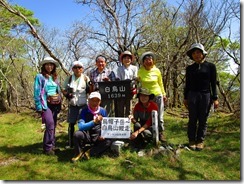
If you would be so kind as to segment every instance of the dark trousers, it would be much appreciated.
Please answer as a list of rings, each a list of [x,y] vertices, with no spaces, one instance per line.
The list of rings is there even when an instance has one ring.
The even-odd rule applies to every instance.
[[[152,127],[151,127],[138,134],[138,135],[135,139],[131,141],[132,146],[135,146],[133,147],[143,149],[147,144],[148,143],[152,141],[153,134],[152,133]],[[134,132],[140,129],[143,126],[138,122],[134,124]]]
[[[114,100],[115,118],[116,117],[128,117],[131,113],[131,103],[132,103],[131,101],[132,97],[130,96],[127,98],[119,98]]]
[[[187,134],[188,132],[188,137],[189,141],[203,142],[206,135],[207,127],[207,120],[210,108],[210,93],[203,93],[190,91],[188,95],[188,104],[189,116],[188,129]]]
[[[86,144],[91,144],[90,155],[91,156],[96,156],[96,157],[100,156],[109,148],[112,142],[110,139],[107,139],[100,141],[99,140],[93,141],[93,139],[90,135],[88,131],[76,131],[74,134],[74,149],[75,155],[77,155],[83,151],[86,151],[84,148]]]
[[[86,105],[80,106],[75,106],[69,105],[68,115],[68,119],[67,120],[69,124],[68,129],[68,146],[73,147],[73,137],[75,129],[75,126],[79,118],[80,113],[82,109],[86,107]]]
[[[44,130],[43,145],[43,149],[46,153],[47,152],[55,148],[55,131],[57,123],[57,116],[60,111],[60,107],[57,105],[49,105],[48,109],[42,113],[42,123],[45,123],[46,127],[45,132]]]

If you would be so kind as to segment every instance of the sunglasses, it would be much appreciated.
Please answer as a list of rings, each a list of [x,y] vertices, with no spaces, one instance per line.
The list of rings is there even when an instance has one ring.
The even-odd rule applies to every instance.
[[[74,66],[73,69],[81,69],[83,67],[79,66]]]

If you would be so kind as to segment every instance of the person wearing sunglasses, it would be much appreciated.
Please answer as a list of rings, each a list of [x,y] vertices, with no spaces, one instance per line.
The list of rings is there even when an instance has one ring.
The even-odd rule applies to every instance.
[[[90,81],[89,77],[84,74],[83,72],[84,68],[82,62],[80,61],[74,61],[72,64],[72,70],[73,74],[72,75],[67,77],[63,84],[63,93],[66,97],[68,101],[69,106],[68,109],[68,113],[67,122],[69,123],[68,130],[68,143],[66,147],[67,148],[73,148],[73,136],[76,122],[77,122],[80,111],[87,106],[87,100],[88,94],[89,92],[87,91],[88,85]]]

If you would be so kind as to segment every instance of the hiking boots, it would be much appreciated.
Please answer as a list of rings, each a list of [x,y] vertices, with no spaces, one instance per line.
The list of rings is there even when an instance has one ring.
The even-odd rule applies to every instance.
[[[48,155],[52,156],[50,155],[55,155],[55,151],[51,149],[52,150],[46,151],[44,151],[44,154]]]
[[[195,150],[196,149],[196,145],[195,141],[189,141],[189,146],[188,146],[191,150]]]
[[[204,147],[204,146],[203,142],[200,142],[196,144],[196,149],[197,151],[201,151]]]
[[[45,124],[41,124],[41,129],[42,133],[44,130],[45,132],[46,126]]]
[[[163,132],[160,132],[159,135],[159,140],[162,144],[166,144],[167,142],[165,136]]]

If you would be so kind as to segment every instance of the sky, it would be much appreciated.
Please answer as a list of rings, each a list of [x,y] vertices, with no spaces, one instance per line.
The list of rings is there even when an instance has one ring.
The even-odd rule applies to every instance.
[[[74,0],[10,0],[8,1],[12,4],[16,4],[34,12],[34,17],[38,19],[42,25],[51,29],[52,28],[57,28],[62,31],[63,31],[72,25],[73,22],[77,20],[82,20],[84,16],[86,16],[88,12],[87,11],[84,7],[79,4],[75,3]]]
[[[52,28],[57,28],[62,31],[63,31],[71,26],[74,21],[79,20],[83,20],[85,16],[89,14],[88,10],[81,5],[74,2],[74,0],[9,0],[10,3],[19,5],[34,12],[34,17],[38,19],[42,25],[46,26],[51,29]],[[173,4],[177,2],[176,0],[171,0],[169,4]],[[240,1],[242,5],[244,0],[240,0]]]

